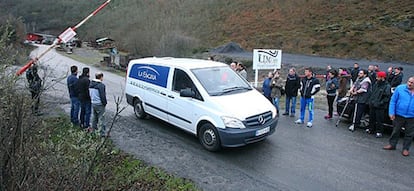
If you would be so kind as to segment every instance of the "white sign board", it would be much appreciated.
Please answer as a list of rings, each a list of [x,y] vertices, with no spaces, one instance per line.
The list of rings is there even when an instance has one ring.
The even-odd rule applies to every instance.
[[[270,69],[272,70],[281,69],[282,52],[281,50],[269,49],[254,49],[253,52],[253,68],[255,71],[255,81],[254,86],[257,87],[258,83],[258,70],[266,70]]]
[[[269,49],[254,49],[253,52],[253,68],[254,70],[271,69],[275,70],[277,69],[281,69],[282,52],[281,50]]]
[[[76,37],[76,33],[70,26],[69,28],[65,30],[62,34],[59,35],[59,39],[65,43],[66,43],[71,40],[75,35]]]

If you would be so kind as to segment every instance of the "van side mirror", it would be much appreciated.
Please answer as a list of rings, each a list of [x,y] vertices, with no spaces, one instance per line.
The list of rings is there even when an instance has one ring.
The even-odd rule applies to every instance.
[[[180,96],[183,97],[188,97],[195,98],[195,96],[196,96],[194,91],[190,88],[184,88],[186,89],[181,89],[180,92]]]

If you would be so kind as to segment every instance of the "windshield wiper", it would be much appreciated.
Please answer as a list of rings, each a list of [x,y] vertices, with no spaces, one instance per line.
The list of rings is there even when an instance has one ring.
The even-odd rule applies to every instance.
[[[223,89],[222,93],[225,94],[223,93],[227,93],[239,90],[251,90],[251,88],[249,87],[235,86],[236,87],[232,87]]]

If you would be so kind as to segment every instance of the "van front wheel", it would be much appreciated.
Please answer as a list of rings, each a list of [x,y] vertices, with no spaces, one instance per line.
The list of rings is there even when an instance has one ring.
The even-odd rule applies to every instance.
[[[217,151],[221,148],[220,139],[218,133],[216,129],[212,124],[208,123],[201,125],[199,136],[198,135],[199,139],[200,142],[204,148],[210,151]]]
[[[146,116],[146,112],[144,110],[142,103],[142,101],[141,101],[137,99],[137,100],[134,101],[134,110],[135,116],[139,119],[144,119]]]

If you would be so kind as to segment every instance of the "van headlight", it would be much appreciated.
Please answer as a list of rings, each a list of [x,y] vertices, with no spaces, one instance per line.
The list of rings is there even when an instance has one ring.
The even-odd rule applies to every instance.
[[[238,128],[242,129],[245,128],[245,127],[241,120],[238,119],[233,117],[222,116],[221,118],[223,121],[225,125],[225,127],[232,128]]]
[[[277,112],[277,111],[273,112],[272,113],[272,119],[274,119],[275,118],[277,114],[280,114],[278,113]]]

